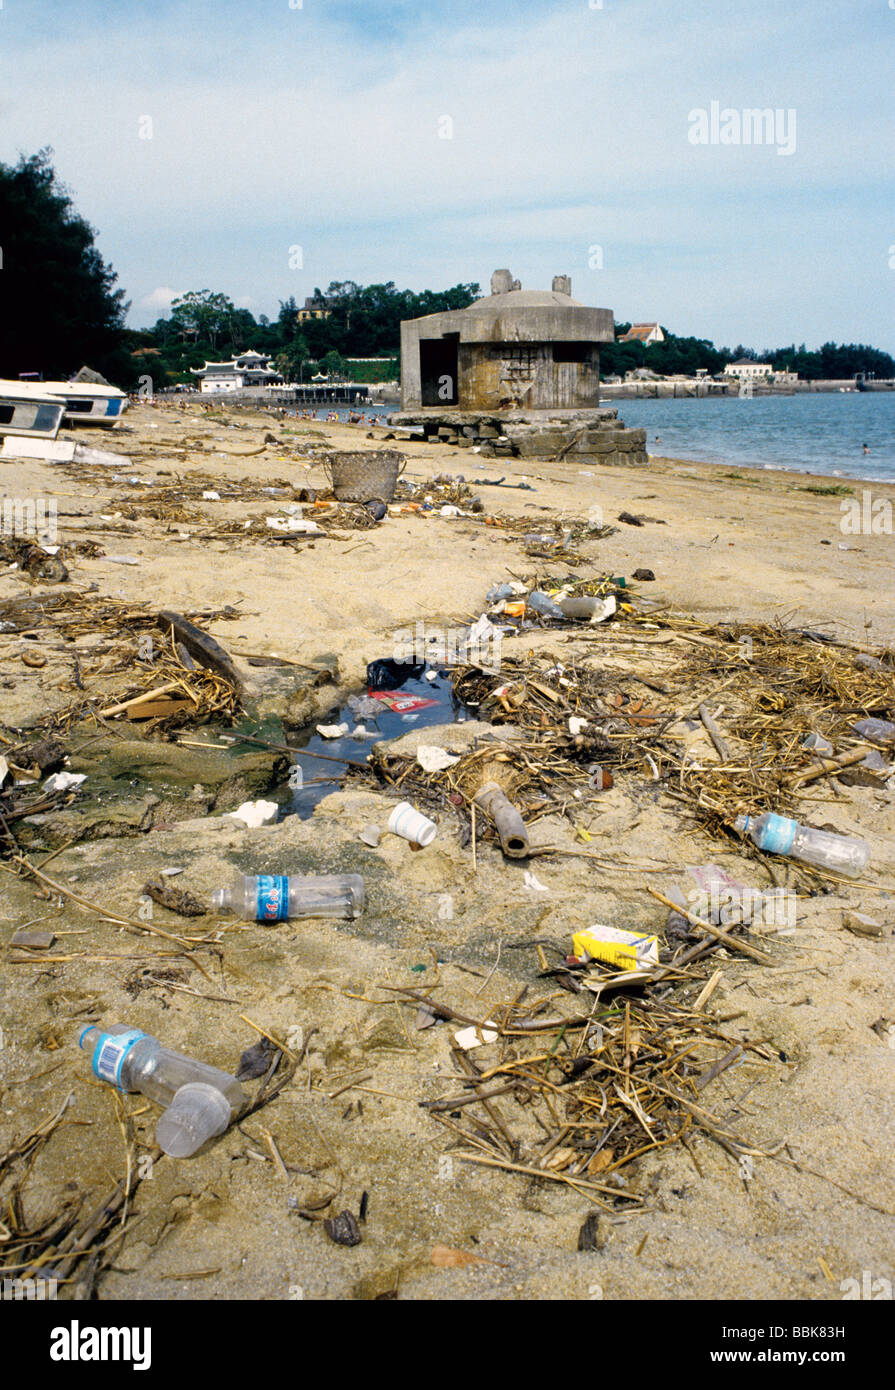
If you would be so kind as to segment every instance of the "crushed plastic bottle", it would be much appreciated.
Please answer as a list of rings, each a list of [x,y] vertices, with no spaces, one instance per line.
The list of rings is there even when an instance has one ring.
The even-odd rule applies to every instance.
[[[163,1151],[173,1157],[190,1157],[209,1139],[224,1132],[246,1104],[246,1096],[235,1077],[217,1068],[166,1048],[156,1039],[135,1028],[114,1024],[105,1031],[96,1026],[87,1027],[80,1035],[79,1044],[82,1050],[92,1052],[92,1065],[95,1076],[126,1092],[138,1092],[165,1108],[157,1124],[156,1138]]]
[[[755,817],[739,815],[733,826],[742,835],[748,834],[757,847],[769,853],[784,855],[849,877],[858,877],[866,867],[870,858],[870,846],[865,840],[803,826],[795,820],[771,812]]]
[[[232,912],[244,920],[270,923],[301,918],[329,918],[354,919],[362,913],[366,901],[363,876],[352,874],[324,876],[259,875],[239,877],[232,885],[215,890],[212,894],[213,910]]]

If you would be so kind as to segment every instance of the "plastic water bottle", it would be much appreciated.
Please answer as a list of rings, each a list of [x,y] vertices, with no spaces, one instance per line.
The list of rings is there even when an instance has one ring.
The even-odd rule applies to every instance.
[[[771,812],[755,817],[743,815],[737,817],[734,827],[740,834],[748,834],[757,847],[769,853],[784,855],[850,877],[858,877],[866,867],[870,858],[870,846],[865,840],[803,826],[795,820]]]
[[[536,589],[529,594],[527,602],[528,609],[544,617],[562,620],[564,616],[563,610],[546,594]]]
[[[156,1139],[163,1151],[173,1157],[190,1157],[212,1136],[224,1133],[233,1119],[245,1106],[247,1097],[233,1075],[188,1056],[163,1047],[159,1041],[137,1029],[115,1023],[105,1031],[96,1026],[85,1028],[79,1039],[80,1049],[92,1052],[92,1065],[95,1076],[126,1092],[138,1092],[165,1109],[157,1124]]]
[[[270,923],[299,918],[338,918],[350,920],[359,916],[364,909],[365,899],[364,879],[355,873],[325,876],[262,875],[240,877],[230,886],[212,892],[212,905],[215,910],[233,912],[244,920]]]

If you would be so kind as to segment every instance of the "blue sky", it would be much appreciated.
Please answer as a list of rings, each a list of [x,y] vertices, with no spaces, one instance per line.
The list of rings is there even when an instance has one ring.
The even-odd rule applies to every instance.
[[[658,319],[675,332],[761,347],[792,341],[856,340],[895,350],[895,234],[893,89],[895,0],[751,0],[676,0],[459,0],[133,0],[128,4],[77,0],[2,0],[0,11],[0,160],[52,145],[60,172],[131,300],[133,325],[154,323],[174,294],[197,288],[222,290],[257,313],[276,314],[279,300],[345,278],[423,289],[488,279],[496,266],[509,266],[527,288],[548,287],[553,274],[570,273],[576,297],[628,319]],[[793,153],[778,153],[777,143],[693,143],[694,111],[769,108],[796,125]]]

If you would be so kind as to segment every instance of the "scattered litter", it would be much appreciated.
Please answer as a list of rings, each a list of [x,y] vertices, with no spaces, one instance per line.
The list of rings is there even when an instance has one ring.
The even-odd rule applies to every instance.
[[[212,895],[212,910],[233,913],[244,920],[271,923],[301,918],[337,918],[352,920],[361,914],[365,905],[365,887],[363,877],[356,874],[314,875],[240,875],[231,884],[215,890]]]
[[[498,1034],[496,1024],[489,1020],[481,1026],[471,1026],[458,1031],[453,1035],[455,1043],[465,1052],[496,1041]]]
[[[527,857],[530,851],[529,837],[525,824],[517,807],[511,803],[503,789],[498,783],[492,781],[481,786],[476,793],[475,801],[494,822],[503,852],[508,858],[519,859]]]
[[[139,1092],[155,1103],[167,1106],[156,1127],[156,1140],[165,1153],[174,1158],[191,1157],[210,1139],[223,1133],[246,1105],[246,1097],[235,1077],[184,1054],[164,1048],[157,1040],[133,1028],[119,1027],[107,1034],[95,1025],[84,1029],[79,1040],[81,1049],[91,1052],[94,1075],[126,1092]]]
[[[530,889],[536,892],[544,892],[549,893],[550,889],[545,885],[529,870],[525,870],[523,878],[525,888]]]
[[[755,817],[741,815],[736,818],[734,828],[742,835],[748,834],[758,848],[768,853],[785,855],[849,877],[859,877],[870,860],[870,846],[865,840],[801,825],[796,820],[771,813]]]
[[[811,732],[802,742],[801,747],[806,750],[814,752],[822,757],[832,756],[834,750],[831,742],[823,736],[815,732]]]
[[[410,803],[402,802],[396,806],[389,817],[388,831],[422,847],[428,846],[437,836],[437,826],[413,807]]]
[[[359,837],[364,844],[371,848],[375,848],[379,846],[381,838],[381,832],[380,827],[371,824],[361,831]]]
[[[44,460],[51,463],[81,463],[87,465],[122,467],[132,467],[132,460],[126,456],[91,448],[73,441],[40,439],[24,437],[6,437],[0,450],[0,457],[18,459],[28,458]]]
[[[342,723],[338,725],[316,725],[317,732],[322,737],[329,740],[333,740],[343,738],[349,734],[350,726],[346,723]]]
[[[261,800],[253,802],[245,802],[235,811],[228,814],[234,819],[241,821],[250,828],[256,828],[276,821],[279,813],[279,806],[274,802]]]
[[[417,750],[417,761],[424,771],[428,773],[433,773],[442,771],[459,761],[459,755],[449,753],[444,749],[436,746],[422,745]]]
[[[624,971],[640,970],[659,965],[658,938],[654,935],[645,935],[623,931],[601,924],[596,924],[573,935],[573,951],[576,962],[585,963],[590,960],[598,960]]]
[[[526,585],[517,580],[494,585],[486,594],[486,601],[490,604],[513,597],[523,597],[527,592]]]
[[[527,601],[527,607],[533,612],[543,617],[562,620],[565,615],[562,609],[547,595],[541,591],[535,590],[529,594]]]
[[[316,523],[296,516],[275,516],[266,518],[266,524],[269,530],[285,534],[307,534],[320,535],[324,534]]]
[[[599,624],[615,614],[617,610],[616,596],[611,595],[602,600],[593,596],[576,598],[572,597],[563,598],[559,600],[558,606],[563,617],[577,619],[586,619],[593,624]]]
[[[52,774],[46,778],[43,787],[44,792],[55,792],[66,791],[78,787],[87,780],[87,775],[65,771],[61,771]]]
[[[415,712],[430,707],[434,706],[439,702],[427,698],[413,695],[403,694],[399,691],[378,691],[371,693],[371,698],[380,701],[394,712],[399,713]]]
[[[852,725],[852,730],[861,737],[885,745],[895,744],[895,723],[877,718],[870,718],[859,721]]]
[[[347,699],[347,706],[357,720],[374,720],[381,714],[381,705],[379,701],[368,696],[349,695]]]

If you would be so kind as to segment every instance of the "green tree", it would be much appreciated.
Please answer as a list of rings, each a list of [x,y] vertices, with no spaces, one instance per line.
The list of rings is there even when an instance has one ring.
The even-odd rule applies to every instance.
[[[346,364],[340,353],[334,350],[329,350],[319,363],[320,370],[327,375],[344,376],[346,373]]]
[[[232,339],[233,319],[236,313],[234,304],[226,295],[205,290],[192,291],[173,301],[171,307],[171,319],[184,339],[192,338],[194,342],[206,342],[215,350],[219,338],[227,331]]]
[[[49,147],[32,156],[21,156],[14,168],[0,163],[0,245],[2,249],[0,332],[0,376],[16,377],[20,372],[39,371],[48,379],[68,376],[84,364],[90,365],[123,386],[133,386],[137,373],[126,349],[124,321],[128,308],[113,269],[105,263],[95,244],[96,233],[74,208],[69,191],[60,183],[52,163],[53,151]]]
[[[277,326],[281,342],[288,343],[295,337],[298,330],[298,306],[293,295],[286,300],[280,300]]]
[[[312,360],[307,341],[303,333],[298,333],[277,354],[275,358],[275,364],[278,370],[290,381],[300,381],[302,377],[302,368]]]

